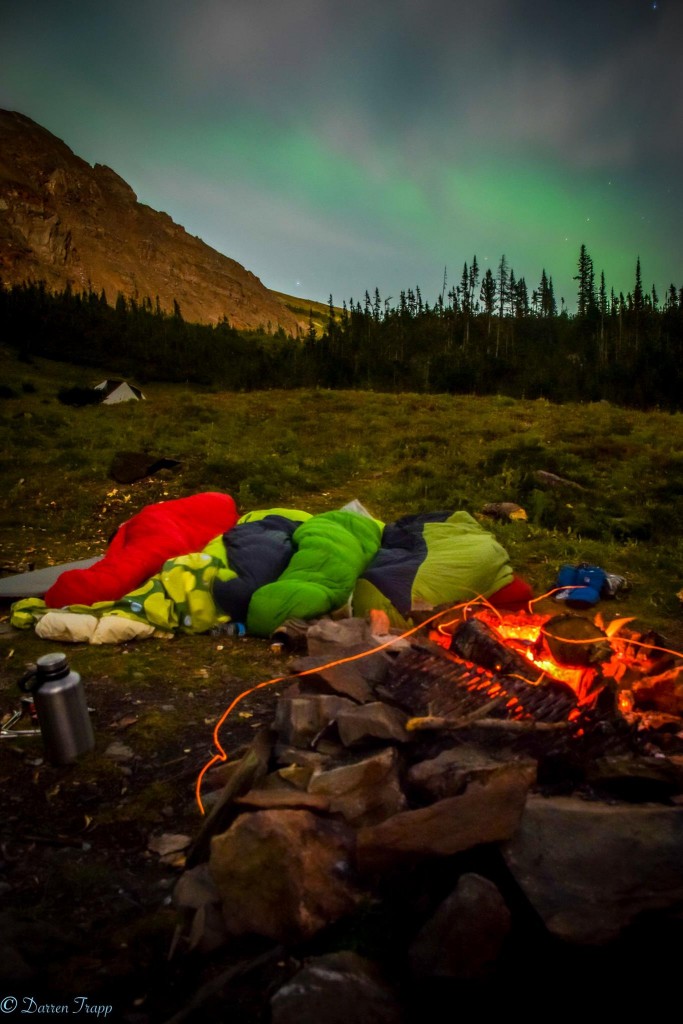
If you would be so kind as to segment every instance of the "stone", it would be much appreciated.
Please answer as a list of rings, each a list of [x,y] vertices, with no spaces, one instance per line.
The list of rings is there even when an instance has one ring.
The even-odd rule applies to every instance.
[[[588,764],[585,771],[585,779],[588,784],[598,789],[601,793],[634,802],[649,801],[664,802],[675,795],[683,793],[683,764],[678,764],[673,757],[645,757],[629,754],[625,755],[613,755],[595,759]]]
[[[208,863],[204,863],[183,873],[175,887],[173,894],[173,903],[179,910],[192,917],[187,936],[188,949],[208,953],[222,946],[229,939],[221,911],[221,896],[209,872]]]
[[[151,851],[158,854],[162,859],[170,854],[184,851],[189,847],[192,841],[190,837],[184,834],[170,833],[149,837],[147,848]]]
[[[292,763],[266,775],[258,784],[257,789],[262,790],[293,790],[306,791],[314,769],[312,765],[302,766]]]
[[[104,757],[117,761],[123,762],[128,761],[133,759],[135,755],[133,749],[129,746],[119,741],[114,741],[108,745],[104,753]]]
[[[355,705],[347,699],[331,695],[310,694],[301,697],[281,698],[277,703],[274,726],[279,738],[282,743],[308,748],[325,729],[334,722],[340,711],[352,709]]]
[[[655,677],[647,677],[633,684],[632,691],[636,707],[659,711],[677,716],[683,716],[683,668],[679,667]]]
[[[322,654],[314,657],[309,656],[297,659],[292,668],[299,672],[305,671],[310,673],[302,678],[298,684],[298,693],[287,693],[287,695],[298,695],[305,691],[307,685],[314,686],[318,689],[328,690],[361,703],[372,700],[373,692],[354,662],[328,667],[329,663],[328,658]]]
[[[235,803],[241,807],[255,809],[284,808],[305,809],[324,812],[330,809],[330,801],[323,795],[304,792],[291,788],[285,789],[266,788],[252,790],[244,796],[236,798]]]
[[[351,951],[342,951],[309,959],[301,969],[271,997],[271,1024],[385,1024],[401,1024],[403,1015],[396,997],[372,962]]]
[[[507,770],[488,779],[486,783],[472,782],[463,794],[441,800],[425,808],[401,812],[379,824],[360,828],[357,840],[357,865],[362,873],[379,871],[405,863],[412,863],[431,856],[448,856],[484,843],[500,842],[510,839],[518,828],[529,788],[535,774],[527,766],[511,763]]]
[[[316,751],[304,750],[300,748],[284,744],[276,744],[274,750],[275,757],[278,764],[286,766],[295,766],[313,770],[322,768],[331,762],[329,756]]]
[[[354,832],[342,822],[320,818],[306,810],[259,810],[240,815],[227,831],[213,838],[209,863],[211,875],[221,894],[225,924],[231,935],[257,934],[279,942],[289,943],[304,940],[354,909],[360,896],[352,872]]]
[[[362,618],[349,618],[340,620],[321,620],[309,629],[307,638],[309,656],[323,655],[330,661],[353,656],[363,653],[365,656],[349,663],[345,667],[352,665],[365,681],[372,683],[381,681],[385,676],[391,661],[383,651],[373,654],[369,652],[379,645],[372,635],[370,625]]]
[[[342,743],[347,746],[372,738],[405,742],[411,738],[404,728],[408,717],[403,711],[378,701],[374,701],[339,713],[337,717],[337,726]]]
[[[473,873],[467,873],[460,878],[455,888],[421,929],[408,951],[412,974],[419,978],[444,977],[462,980],[477,980],[487,977],[497,961],[505,940],[511,929],[511,914],[494,882]]]
[[[196,910],[208,903],[220,903],[221,899],[220,893],[209,872],[208,863],[205,862],[184,872],[178,880],[174,889],[173,896],[174,905],[180,910]]]
[[[340,648],[348,648],[358,645],[368,648],[373,646],[372,637],[370,626],[364,619],[356,617],[339,620],[324,619],[317,622],[310,627],[307,634],[308,653],[313,656],[321,654],[334,654]]]
[[[400,786],[398,775],[398,757],[395,749],[391,748],[357,762],[314,773],[309,784],[309,793],[325,795],[329,799],[330,811],[341,814],[350,824],[357,825],[375,824],[405,808],[406,800]]]
[[[477,781],[484,783],[494,775],[506,772],[510,761],[500,761],[486,753],[479,747],[472,744],[463,744],[445,750],[435,757],[413,764],[407,775],[407,781],[416,792],[433,800],[441,799],[462,793],[470,782]],[[530,759],[523,762],[529,769],[535,772],[535,762]]]
[[[589,802],[573,796],[547,798],[532,796],[528,801],[518,833],[504,848],[505,859],[515,879],[552,934],[577,944],[602,945],[614,939],[642,912],[682,908],[683,899],[683,807],[662,805]]]

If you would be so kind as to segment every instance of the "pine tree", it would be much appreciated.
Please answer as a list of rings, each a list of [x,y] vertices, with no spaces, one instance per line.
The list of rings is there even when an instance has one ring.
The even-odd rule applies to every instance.
[[[481,288],[480,299],[483,304],[485,313],[487,317],[487,335],[490,335],[491,325],[491,321],[496,305],[497,285],[490,268],[486,269]]]
[[[595,308],[594,272],[592,259],[587,252],[586,247],[582,243],[578,263],[578,274],[574,276],[574,280],[578,281],[578,295],[577,300],[579,317],[587,317]]]
[[[636,272],[635,285],[633,293],[633,308],[637,311],[642,310],[644,305],[644,298],[642,284],[640,259],[638,255],[636,265]]]
[[[472,259],[469,274],[469,286],[470,304],[473,312],[478,312],[477,307],[476,296],[480,273],[476,255],[475,254]]]

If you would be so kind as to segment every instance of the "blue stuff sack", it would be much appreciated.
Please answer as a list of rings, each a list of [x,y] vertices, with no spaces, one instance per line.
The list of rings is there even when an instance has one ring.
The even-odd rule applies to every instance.
[[[559,570],[555,585],[561,589],[553,595],[555,600],[564,602],[569,607],[580,609],[593,606],[600,600],[601,592],[607,581],[607,575],[604,570],[597,566],[586,563],[582,563],[576,566],[564,565]]]

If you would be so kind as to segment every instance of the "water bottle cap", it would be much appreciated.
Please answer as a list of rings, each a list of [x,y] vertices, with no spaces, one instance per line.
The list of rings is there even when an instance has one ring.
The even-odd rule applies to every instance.
[[[36,662],[37,672],[42,681],[52,678],[57,678],[68,673],[69,667],[66,655],[60,652],[54,652],[41,656]]]

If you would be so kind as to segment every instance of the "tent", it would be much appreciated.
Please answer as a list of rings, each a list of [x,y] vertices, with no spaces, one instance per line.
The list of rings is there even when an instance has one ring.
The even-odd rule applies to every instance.
[[[94,386],[93,390],[102,392],[103,396],[101,400],[101,404],[114,404],[122,402],[144,400],[145,397],[141,390],[125,381],[121,380],[107,379]]]

